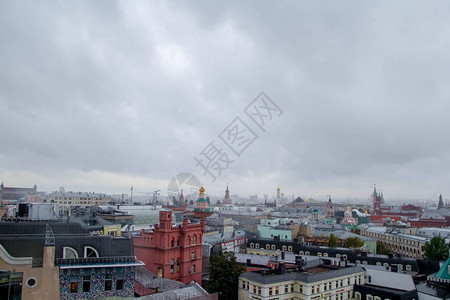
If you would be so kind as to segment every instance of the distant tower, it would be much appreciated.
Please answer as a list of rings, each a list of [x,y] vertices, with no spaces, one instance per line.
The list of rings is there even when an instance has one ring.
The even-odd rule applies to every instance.
[[[444,204],[442,198],[442,194],[440,194],[439,199],[438,205],[438,209],[444,208]]]
[[[179,203],[180,206],[182,203],[185,203],[185,201],[183,193],[183,189],[181,189],[181,193],[178,201]]]
[[[279,186],[277,189],[277,194],[276,198],[279,202],[281,198],[281,194]]]
[[[227,182],[227,187],[225,193],[225,198],[223,200],[223,204],[232,204],[232,201],[230,197],[230,193],[229,191],[228,184]]]
[[[371,196],[371,200],[373,203],[374,216],[375,215],[377,215],[382,214],[381,209],[381,204],[384,203],[384,198],[382,193],[380,194],[378,194],[376,189],[376,185],[374,183],[374,190],[372,195]]]
[[[326,209],[326,217],[332,218],[333,216],[334,218],[335,212],[331,198],[331,196],[329,196],[329,198]]]
[[[205,190],[202,185],[202,187],[199,190],[200,193],[199,198],[196,202],[195,205],[195,211],[202,212],[209,211],[209,207],[208,202],[205,198]]]

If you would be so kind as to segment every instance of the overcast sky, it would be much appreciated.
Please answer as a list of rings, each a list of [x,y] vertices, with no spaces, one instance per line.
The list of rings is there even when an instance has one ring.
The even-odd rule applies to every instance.
[[[450,198],[450,3],[445,1],[257,1],[244,3],[227,1],[203,2],[113,1],[0,1],[0,180],[7,186],[30,187],[37,183],[39,190],[51,191],[65,185],[66,190],[127,193],[133,184],[136,193],[167,189],[171,177],[182,172],[190,172],[198,176],[209,193],[222,196],[228,181],[232,195],[274,194],[278,186],[288,195],[322,198],[329,194],[337,198],[351,197],[367,200],[376,182],[388,201],[395,199],[422,199],[436,202],[440,192],[446,200]],[[237,157],[217,136],[238,116],[259,137]],[[214,182],[196,164],[195,160],[211,141],[234,161]],[[267,121],[264,132],[243,112],[262,90],[284,112]]]

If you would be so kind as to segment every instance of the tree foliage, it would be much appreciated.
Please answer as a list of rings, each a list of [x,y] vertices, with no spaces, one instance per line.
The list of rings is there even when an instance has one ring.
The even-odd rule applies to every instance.
[[[376,243],[376,254],[382,254],[386,255],[389,254],[389,250],[386,247],[381,241],[377,240]]]
[[[439,236],[434,236],[431,240],[424,245],[424,254],[426,258],[436,260],[446,260],[448,257],[449,246],[446,244],[445,239],[444,239]]]
[[[364,244],[364,242],[358,237],[349,237],[345,240],[345,244],[347,248],[358,248],[363,246]]]
[[[222,255],[213,255],[210,260],[210,264],[209,271],[210,283],[204,288],[210,293],[219,292],[219,299],[237,299],[238,295],[238,279],[240,275],[246,270],[245,266],[237,263],[236,259],[232,253],[225,253]]]
[[[331,232],[329,239],[329,246],[331,247],[335,247],[337,246],[338,238],[332,233]]]

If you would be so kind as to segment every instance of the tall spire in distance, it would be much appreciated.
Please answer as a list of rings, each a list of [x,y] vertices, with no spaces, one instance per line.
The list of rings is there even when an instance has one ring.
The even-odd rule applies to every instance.
[[[439,199],[438,205],[438,209],[444,208],[444,204],[442,198],[442,194],[440,194]]]

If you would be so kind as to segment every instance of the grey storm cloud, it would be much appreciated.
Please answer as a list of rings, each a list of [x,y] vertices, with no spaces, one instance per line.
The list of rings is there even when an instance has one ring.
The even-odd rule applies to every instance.
[[[271,193],[280,185],[288,195],[333,195],[366,199],[373,184],[377,183],[392,197],[429,199],[441,192],[450,195],[449,157],[450,153],[449,127],[450,29],[450,3],[443,1],[354,1],[334,2],[260,1],[252,3],[210,1],[206,2],[111,1],[50,2],[2,1],[0,8],[0,122],[1,129],[0,179],[8,185],[37,185],[50,190],[64,184],[87,190],[96,187],[106,192],[122,192],[137,180],[143,190],[158,188],[179,172],[195,172],[213,193],[222,193],[226,182],[230,182],[235,192],[243,195]],[[218,140],[219,133],[258,95],[263,90],[283,111],[283,115],[269,123],[266,131],[257,130],[258,137],[214,184],[197,168],[193,159],[209,142]]]

